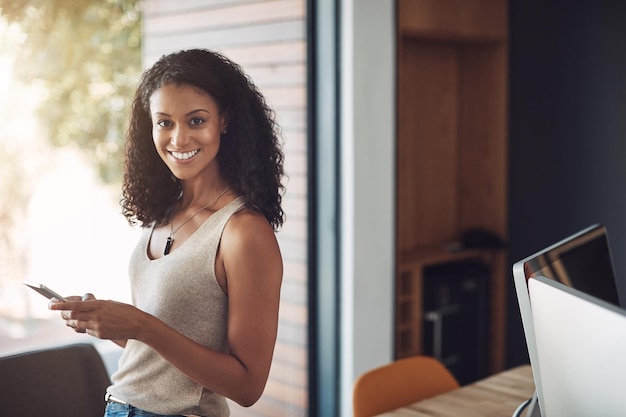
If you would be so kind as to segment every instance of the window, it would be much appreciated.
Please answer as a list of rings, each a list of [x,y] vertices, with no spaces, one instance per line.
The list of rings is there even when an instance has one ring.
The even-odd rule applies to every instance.
[[[113,6],[94,1],[75,2],[69,0],[33,6],[27,1],[4,8],[0,23],[0,40],[3,50],[0,59],[0,121],[4,129],[0,139],[0,156],[2,165],[0,207],[0,355],[74,342],[94,342],[105,353],[117,349],[109,342],[101,342],[67,329],[58,314],[47,310],[47,300],[21,284],[26,279],[42,282],[60,293],[81,295],[90,291],[100,298],[130,301],[127,273],[128,256],[137,239],[138,231],[129,227],[120,210],[121,146],[123,142],[127,111],[140,70],[140,14],[135,0],[119,1]],[[83,41],[75,42],[77,31],[84,35]],[[111,59],[112,45],[116,46],[116,59]]]

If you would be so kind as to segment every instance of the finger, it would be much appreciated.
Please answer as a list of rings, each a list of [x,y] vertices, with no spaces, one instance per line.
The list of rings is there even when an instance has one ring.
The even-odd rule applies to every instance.
[[[63,302],[53,299],[49,302],[48,307],[51,310],[72,310],[72,307],[77,303],[75,302]]]
[[[60,305],[66,303],[56,298],[51,298],[48,304],[48,308],[52,310],[62,310],[65,308],[60,308],[60,306],[54,307],[54,308],[51,306],[58,304]],[[82,297],[78,296],[69,296],[64,298],[68,302],[75,302],[82,301]]]
[[[73,310],[66,313],[69,320],[73,320],[79,325],[87,322],[92,319],[92,316],[90,311],[81,311]],[[78,323],[79,321],[83,323]]]
[[[82,296],[82,301],[93,300],[97,299],[96,298],[92,293],[87,293]]]
[[[88,322],[83,320],[77,320],[75,321],[76,325],[76,329],[80,329],[83,334],[89,326]]]
[[[66,326],[71,328],[77,333],[86,333],[86,330],[78,325],[77,323],[79,323],[76,321],[67,321],[66,324]]]
[[[76,301],[70,301],[66,302],[51,302],[48,306],[50,310],[58,310],[87,311],[91,311],[96,307],[92,302]]]
[[[75,327],[74,330],[76,333],[80,333],[83,334],[87,332],[86,329],[79,327]]]

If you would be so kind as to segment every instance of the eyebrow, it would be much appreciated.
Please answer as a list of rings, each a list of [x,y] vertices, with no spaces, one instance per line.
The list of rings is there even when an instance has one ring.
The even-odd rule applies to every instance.
[[[210,113],[208,110],[202,109],[195,109],[185,114],[184,116],[187,117],[195,113],[200,112],[204,112],[210,115]],[[156,112],[157,115],[168,116],[166,117],[171,117],[171,115],[167,113],[163,112]]]

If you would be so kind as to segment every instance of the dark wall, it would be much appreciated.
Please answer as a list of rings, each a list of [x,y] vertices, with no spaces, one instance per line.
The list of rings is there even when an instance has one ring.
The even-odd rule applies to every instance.
[[[510,199],[510,264],[527,256],[593,223],[603,223],[607,226],[621,295],[626,295],[626,1],[510,0]],[[509,367],[528,361],[514,290],[510,280],[507,339]]]

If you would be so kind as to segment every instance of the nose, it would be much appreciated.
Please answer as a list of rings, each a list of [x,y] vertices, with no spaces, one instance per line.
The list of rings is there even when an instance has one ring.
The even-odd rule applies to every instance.
[[[178,125],[174,130],[173,128],[171,137],[170,142],[173,146],[179,149],[184,148],[189,141],[188,132],[184,125]]]

